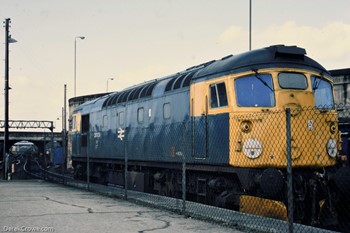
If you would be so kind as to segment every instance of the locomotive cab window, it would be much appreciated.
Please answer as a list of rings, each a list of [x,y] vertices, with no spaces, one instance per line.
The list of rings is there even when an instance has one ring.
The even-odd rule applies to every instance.
[[[313,90],[315,101],[315,107],[319,109],[334,109],[334,104],[332,87],[331,83],[326,80],[316,76],[311,76],[312,92]]]
[[[272,76],[269,74],[254,74],[256,75],[251,75],[235,79],[234,81],[235,85],[235,90],[236,94],[237,104],[240,107],[271,107],[275,106],[275,101],[273,85]]]
[[[227,95],[226,90],[225,83],[217,83],[219,84],[214,84],[210,85],[210,104],[211,108],[215,108],[228,106]]]
[[[82,115],[82,124],[81,129],[82,133],[86,133],[89,132],[89,123],[90,125],[89,120],[89,115]]]
[[[278,74],[278,81],[281,88],[286,89],[296,89],[305,90],[307,87],[307,80],[305,76],[305,75],[298,73],[284,72]]]
[[[81,146],[83,147],[87,147],[88,136],[90,121],[90,116],[88,115],[82,115],[82,121],[81,130],[82,134],[81,137]]]

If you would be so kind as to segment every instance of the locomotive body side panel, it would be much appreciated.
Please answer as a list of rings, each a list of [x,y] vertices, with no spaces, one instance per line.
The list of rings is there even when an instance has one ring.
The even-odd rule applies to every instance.
[[[127,151],[130,156],[129,159],[147,161],[166,161],[170,162],[182,160],[181,154],[186,150],[183,145],[185,138],[180,136],[187,133],[184,123],[183,122],[189,119],[189,89],[185,90],[182,90],[155,98],[139,103],[135,102],[127,105],[128,113],[128,126],[126,129]],[[137,118],[138,114],[136,110],[144,108],[144,116],[145,120],[144,123],[140,123]]]
[[[180,161],[182,156],[175,156],[176,153],[181,154],[185,150],[191,151],[182,145],[185,138],[172,137],[172,135],[180,135],[185,134],[189,135],[189,129],[184,127],[183,122],[189,121],[189,88],[155,98],[150,98],[138,101],[131,102],[121,105],[112,106],[90,114],[90,121],[91,127],[89,141],[89,149],[91,158],[112,159],[124,159],[126,149],[128,155],[128,159],[132,160],[153,161]]]

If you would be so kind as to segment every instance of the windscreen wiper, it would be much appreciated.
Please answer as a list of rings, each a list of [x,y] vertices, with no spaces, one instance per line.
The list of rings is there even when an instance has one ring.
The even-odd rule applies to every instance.
[[[252,70],[255,74],[255,77],[260,81],[273,92],[274,92],[273,88],[270,87],[259,75],[259,74],[256,69],[252,69]]]
[[[317,90],[321,82],[321,79],[314,77],[312,78],[314,78],[314,82],[313,87],[312,86],[313,91]],[[318,80],[320,81],[317,81]]]

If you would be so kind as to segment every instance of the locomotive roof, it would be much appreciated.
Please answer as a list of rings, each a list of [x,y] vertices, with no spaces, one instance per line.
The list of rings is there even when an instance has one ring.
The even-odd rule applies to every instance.
[[[220,60],[214,62],[202,69],[194,75],[193,80],[200,79],[209,79],[226,74],[242,72],[252,70],[257,70],[263,68],[278,67],[301,68],[306,68],[311,69],[317,72],[329,74],[327,70],[317,62],[306,56],[306,52],[305,49],[295,46],[274,45],[272,46],[250,51],[234,56],[233,55],[225,57]]]
[[[189,86],[191,82],[198,82],[211,79],[219,76],[253,70],[257,70],[265,68],[281,67],[310,69],[320,73],[330,75],[328,71],[316,61],[306,56],[306,50],[296,46],[275,45],[250,51],[237,55],[230,55],[218,60],[214,60],[195,66],[189,68],[185,70],[172,75],[150,81],[124,89],[123,91],[110,94],[99,99],[82,105],[81,107],[85,106],[85,108],[90,105],[89,108],[101,108],[142,98],[152,96],[160,96],[166,92],[171,91]],[[91,105],[99,105],[93,107]]]

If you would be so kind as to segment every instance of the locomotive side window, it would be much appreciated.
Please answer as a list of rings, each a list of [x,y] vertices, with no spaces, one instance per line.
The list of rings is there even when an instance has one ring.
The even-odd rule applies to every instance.
[[[108,122],[108,118],[107,115],[104,115],[103,118],[103,129],[107,129],[108,125],[107,127]]]
[[[118,117],[119,115],[119,124],[121,127],[124,123],[124,112],[122,111],[123,112],[119,112]]]
[[[283,73],[279,73],[278,76],[278,81],[281,88],[286,89],[298,89],[305,90],[307,87],[307,80],[305,76],[305,75],[298,73],[285,72]]]
[[[275,104],[275,99],[274,95],[272,78],[270,74],[256,74],[239,78],[234,81],[235,85],[235,89],[237,102],[237,105],[241,107],[273,107]]]
[[[316,76],[311,76],[312,89],[315,97],[315,107],[319,109],[334,109],[334,102],[333,97],[332,86],[330,82],[326,81],[326,80]]]
[[[217,83],[219,84],[214,84],[210,85],[210,104],[211,108],[216,108],[221,107],[228,106],[227,96],[226,91],[225,83]]]
[[[165,103],[163,106],[163,118],[166,119],[170,119],[171,115],[171,112],[170,103]]]
[[[73,116],[71,123],[72,121],[71,125],[72,123],[71,127],[73,130],[77,130],[76,127],[76,116]]]
[[[144,108],[138,108],[137,113],[137,119],[138,123],[142,123],[144,120]]]

